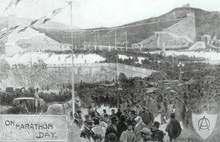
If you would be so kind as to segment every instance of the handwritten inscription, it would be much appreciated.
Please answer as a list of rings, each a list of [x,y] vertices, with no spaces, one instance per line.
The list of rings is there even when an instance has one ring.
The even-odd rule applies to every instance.
[[[0,118],[1,123],[0,127],[0,129],[4,131],[1,133],[0,131],[0,140],[17,140],[15,139],[22,140],[46,140],[53,141],[62,140],[66,140],[67,135],[67,130],[66,117],[64,116],[36,116],[25,115],[25,116],[21,115],[15,116],[8,116],[8,118],[3,115]],[[10,134],[14,133],[13,134],[13,135]]]

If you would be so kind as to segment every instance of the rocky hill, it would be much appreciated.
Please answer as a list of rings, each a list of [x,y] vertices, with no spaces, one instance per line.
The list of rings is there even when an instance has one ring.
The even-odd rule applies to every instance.
[[[209,34],[213,37],[216,36],[218,40],[220,37],[220,16],[219,12],[215,12],[205,11],[201,9],[194,8],[188,7],[180,7],[176,8],[169,12],[160,16],[147,19],[130,23],[116,27],[112,27],[108,28],[106,27],[101,27],[90,29],[80,29],[76,27],[70,30],[69,26],[55,22],[50,21],[44,25],[40,27],[35,27],[35,29],[62,43],[71,43],[71,36],[75,45],[83,45],[84,41],[87,44],[96,44],[96,43],[104,45],[115,45],[115,38],[118,46],[125,46],[126,36],[127,36],[128,47],[135,43],[136,43],[148,38],[154,35],[154,32],[163,30],[186,18],[188,13],[195,13],[196,35],[196,40],[201,40],[201,35]],[[7,18],[0,18],[0,30],[6,26],[7,26]],[[20,20],[25,21],[30,21],[31,19],[20,18]]]
[[[211,37],[217,36],[218,40],[220,37],[220,19],[219,12],[211,12],[200,9],[188,7],[180,7],[176,8],[169,12],[160,16],[138,21],[120,26],[116,27],[106,28],[104,27],[92,29],[84,29],[87,31],[81,30],[73,30],[73,43],[76,45],[82,45],[84,42],[92,44],[99,43],[103,45],[115,45],[115,34],[116,36],[116,40],[119,46],[122,43],[126,41],[126,31],[127,35],[128,46],[131,46],[131,44],[136,43],[148,38],[154,34],[154,32],[167,28],[187,17],[187,13],[195,13],[196,33],[197,40],[201,40],[201,35],[207,34],[213,36]],[[37,28],[40,32],[44,32],[47,35],[60,42],[71,43],[71,31],[63,30],[50,29],[44,30],[46,29]]]

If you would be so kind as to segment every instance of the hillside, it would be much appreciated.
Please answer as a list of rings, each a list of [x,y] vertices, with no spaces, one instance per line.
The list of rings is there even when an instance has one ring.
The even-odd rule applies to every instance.
[[[126,38],[125,36],[127,31],[128,46],[131,46],[131,44],[139,42],[155,34],[154,32],[167,28],[187,17],[187,13],[191,12],[195,13],[196,33],[197,40],[201,40],[201,35],[207,34],[209,35],[216,36],[219,40],[220,34],[220,27],[219,25],[220,21],[220,17],[218,12],[210,12],[195,8],[185,7],[179,7],[181,8],[176,8],[169,12],[160,16],[147,19],[140,21],[138,21],[120,26],[117,27],[105,28],[85,29],[88,31],[84,32],[79,30],[73,32],[73,43],[76,45],[82,45],[83,42],[90,43],[90,45],[95,43],[95,40],[98,44],[107,45],[114,45],[115,41],[115,31],[111,28],[116,28],[116,40],[120,47],[120,43],[125,42]],[[71,36],[70,31],[62,30],[57,30],[53,29],[49,30],[38,28],[36,29],[44,33],[52,38],[60,42],[67,43],[71,43]],[[98,29],[99,31],[94,32]]]
[[[142,41],[154,35],[155,32],[160,31],[169,27],[177,23],[187,17],[187,14],[191,12],[195,13],[196,35],[196,40],[200,40],[202,35],[207,34],[212,36],[217,36],[218,40],[220,37],[220,16],[219,12],[213,12],[205,11],[201,9],[186,7],[180,7],[174,9],[171,11],[160,16],[147,19],[130,23],[116,27],[111,27],[109,28],[105,27],[101,27],[90,29],[81,29],[74,27],[70,30],[69,26],[56,22],[50,21],[44,25],[37,27],[33,27],[37,30],[60,42],[65,43],[71,43],[71,30],[73,34],[73,43],[78,46],[83,45],[84,42],[91,45],[95,43],[105,45],[109,45],[113,46],[115,43],[115,34],[116,36],[116,41],[119,46],[125,46],[126,36],[126,32],[127,34],[128,47],[135,43]],[[0,17],[0,30],[6,27],[8,23],[6,17]],[[24,23],[28,23],[34,19],[22,18],[17,18]]]

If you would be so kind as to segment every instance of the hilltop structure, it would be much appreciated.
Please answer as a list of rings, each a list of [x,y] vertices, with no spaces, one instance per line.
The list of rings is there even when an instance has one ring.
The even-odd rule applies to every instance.
[[[104,27],[89,29],[77,29],[55,28],[57,26],[50,26],[53,28],[46,28],[39,26],[28,28],[24,33],[28,32],[34,34],[26,36],[22,35],[24,34],[13,32],[12,34],[19,37],[19,41],[7,42],[7,47],[12,48],[9,46],[19,46],[15,51],[22,47],[22,51],[27,51],[27,46],[30,47],[30,41],[33,48],[28,48],[29,50],[33,49],[33,51],[55,50],[57,51],[70,50],[71,44],[75,49],[88,50],[96,50],[98,49],[103,50],[128,49],[136,49],[140,51],[144,51],[144,49],[151,49],[155,50],[164,48],[165,49],[195,49],[206,48],[207,44],[198,44],[195,42],[204,42],[204,38],[203,35],[210,35],[211,40],[215,35],[218,40],[219,38],[219,12],[211,12],[200,9],[190,7],[188,3],[182,7],[176,8],[169,12],[157,17],[154,17],[143,20],[130,23],[116,27],[109,27],[111,28]],[[1,20],[0,27],[0,31],[4,28],[9,28],[8,24],[9,22],[5,20]],[[5,52],[4,48],[1,48],[4,44],[7,39],[3,38],[0,42],[0,51]],[[214,45],[219,44],[219,41],[214,41]],[[15,19],[11,17],[11,22]],[[209,42],[212,44],[213,40]],[[10,21],[10,18],[7,19]],[[13,37],[12,35],[9,36]],[[194,46],[195,44],[196,48]]]
[[[171,26],[161,31],[156,31],[153,36],[150,37],[140,42],[132,44],[132,47],[135,48],[140,48],[142,49],[147,48],[151,49],[153,48],[158,49],[162,49],[165,45],[165,48],[172,49],[188,47],[193,43],[195,42],[196,36],[195,17],[194,13],[189,13],[187,16],[187,17]]]

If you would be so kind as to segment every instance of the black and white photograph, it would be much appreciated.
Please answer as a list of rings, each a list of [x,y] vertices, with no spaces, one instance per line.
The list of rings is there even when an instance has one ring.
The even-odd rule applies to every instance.
[[[220,0],[0,0],[0,142],[220,142],[220,7]]]

